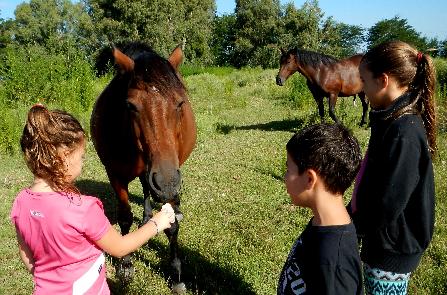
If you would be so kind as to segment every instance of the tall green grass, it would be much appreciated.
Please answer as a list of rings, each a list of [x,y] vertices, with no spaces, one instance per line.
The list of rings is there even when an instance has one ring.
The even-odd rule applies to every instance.
[[[292,134],[307,125],[320,121],[316,105],[303,83],[302,77],[294,74],[283,87],[275,85],[276,70],[249,69],[232,70],[224,74],[213,73],[211,69],[184,76],[197,121],[198,139],[195,150],[182,168],[183,182],[181,207],[185,217],[181,224],[179,240],[183,264],[183,277],[188,289],[187,294],[274,294],[280,270],[293,242],[307,224],[310,214],[308,210],[291,206],[282,180],[285,169],[285,144]],[[25,271],[18,257],[13,227],[7,218],[16,192],[30,183],[31,177],[18,152],[12,153],[1,151],[0,156],[0,203],[0,253],[2,260],[0,267],[0,294],[31,294],[33,280]],[[434,163],[436,182],[436,224],[433,242],[410,282],[409,294],[447,294],[447,202],[446,165],[447,141],[445,130],[439,129],[440,156]],[[168,256],[169,251],[166,237],[160,235],[132,255],[137,272],[134,279],[125,289],[115,277],[114,259],[107,257],[108,280],[114,294],[169,294],[169,278],[165,276],[169,267]],[[83,172],[77,183],[83,192],[95,195],[102,199],[106,213],[112,222],[116,221],[116,201],[104,170],[90,142],[87,147],[87,156]],[[354,132],[364,151],[369,137],[369,129],[358,127],[362,112],[361,103],[354,104],[351,97],[338,100],[336,110],[337,116]],[[29,104],[18,108],[11,108],[7,105],[0,109],[8,117],[5,124],[20,133]],[[129,187],[131,204],[134,215],[133,231],[142,219],[142,192],[139,182],[134,180]],[[65,108],[78,116],[87,130],[91,108],[80,111],[63,101],[55,101],[51,106]],[[87,105],[91,106],[110,77],[94,81]],[[438,88],[438,105],[445,105],[445,91]],[[10,142],[12,149],[19,151],[15,135]],[[352,192],[351,187],[346,195]]]

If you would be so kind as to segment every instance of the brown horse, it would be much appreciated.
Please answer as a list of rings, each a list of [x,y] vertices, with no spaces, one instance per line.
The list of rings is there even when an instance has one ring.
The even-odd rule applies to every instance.
[[[185,285],[180,280],[181,263],[178,257],[178,240],[179,222],[182,216],[179,210],[180,201],[179,196],[181,181],[181,174],[179,168],[186,160],[194,148],[196,140],[196,125],[192,109],[178,70],[183,58],[181,47],[175,48],[167,60],[159,56],[149,47],[140,43],[132,43],[121,50],[113,48],[113,57],[118,70],[113,79],[97,99],[91,118],[91,133],[97,153],[106,170],[110,182],[119,199],[118,222],[123,235],[128,233],[133,221],[133,216],[128,200],[128,184],[138,176],[143,188],[144,202],[143,224],[153,216],[149,195],[158,203],[171,203],[176,213],[176,222],[165,233],[169,239],[174,288]],[[120,263],[117,270],[118,275],[126,280],[130,279],[134,273],[129,254]]]
[[[360,125],[363,125],[366,121],[366,116],[368,108],[368,103],[362,90],[363,84],[360,78],[358,67],[363,55],[355,55],[346,59],[338,60],[332,57],[318,53],[306,50],[292,49],[286,52],[281,48],[280,69],[276,79],[277,85],[282,86],[290,75],[298,71],[306,78],[308,87],[317,103],[320,117],[324,119],[324,105],[323,100],[326,96],[329,101],[329,115],[335,122],[339,122],[335,114],[334,108],[338,97],[345,97],[358,95],[362,103],[363,111],[362,117]]]

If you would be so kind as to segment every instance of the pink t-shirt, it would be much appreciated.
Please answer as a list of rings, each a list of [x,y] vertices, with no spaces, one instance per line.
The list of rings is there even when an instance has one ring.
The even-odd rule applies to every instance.
[[[110,294],[106,279],[106,272],[104,255],[101,249],[96,246],[94,242],[102,238],[111,227],[110,223],[104,213],[101,201],[94,197],[88,196],[67,195],[55,192],[45,192],[39,193],[24,189],[17,196],[12,207],[11,218],[16,227],[33,254],[35,263],[34,276],[34,295],[49,294]]]

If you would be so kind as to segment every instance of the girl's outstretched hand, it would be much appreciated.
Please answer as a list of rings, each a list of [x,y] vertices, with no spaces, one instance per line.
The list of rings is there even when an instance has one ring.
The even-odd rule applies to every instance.
[[[161,210],[151,218],[151,219],[155,221],[160,232],[171,227],[171,223],[175,223],[175,215],[174,211],[172,207],[169,203],[167,203],[163,205]]]

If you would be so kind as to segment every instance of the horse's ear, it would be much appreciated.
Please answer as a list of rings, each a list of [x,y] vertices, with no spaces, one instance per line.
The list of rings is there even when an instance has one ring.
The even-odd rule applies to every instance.
[[[284,55],[286,52],[281,46],[280,50],[282,55]]]
[[[183,59],[183,52],[180,45],[174,49],[168,59],[169,62],[177,71],[179,66],[182,63]]]
[[[129,57],[125,54],[121,52],[118,48],[114,47],[113,47],[112,51],[115,63],[119,67],[120,71],[122,74],[124,73],[133,71],[134,67],[134,61]]]

